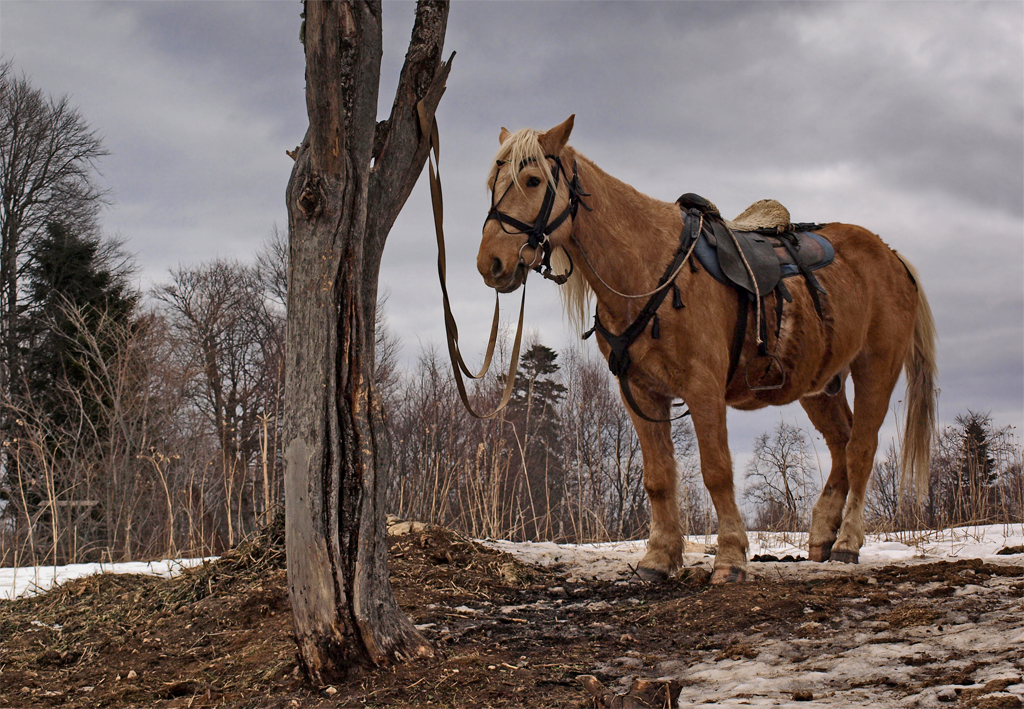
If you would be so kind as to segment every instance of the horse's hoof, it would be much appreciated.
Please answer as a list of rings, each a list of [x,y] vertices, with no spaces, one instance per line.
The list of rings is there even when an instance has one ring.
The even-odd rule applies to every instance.
[[[828,542],[818,546],[811,546],[808,551],[809,559],[816,562],[824,562],[830,559],[832,547],[834,542]]]
[[[833,550],[830,556],[830,560],[845,563],[855,564],[859,563],[859,552],[853,551]]]
[[[736,583],[743,583],[746,579],[746,573],[744,569],[737,567],[730,567],[726,568],[716,568],[711,576],[710,581],[711,585],[720,585]]]
[[[666,581],[669,576],[668,572],[643,566],[638,566],[635,570],[635,574],[642,582],[649,584],[658,584]]]

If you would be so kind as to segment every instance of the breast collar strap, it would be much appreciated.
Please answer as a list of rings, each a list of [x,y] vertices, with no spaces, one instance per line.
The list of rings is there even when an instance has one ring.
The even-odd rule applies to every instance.
[[[577,164],[574,159],[572,179],[568,178],[560,157],[547,154],[546,158],[554,161],[555,168],[552,172],[553,179],[548,182],[542,203],[534,223],[530,225],[500,211],[498,207],[515,182],[511,182],[500,197],[495,201],[495,192],[492,186],[492,204],[485,221],[497,220],[505,233],[512,235],[524,235],[528,237],[527,245],[535,250],[540,249],[542,256],[541,264],[531,267],[544,277],[560,285],[565,283],[575,270],[571,257],[569,271],[563,274],[553,274],[550,263],[552,248],[549,237],[568,219],[574,219],[581,205],[590,212],[590,208],[580,198],[589,195],[582,190],[579,181]],[[569,191],[569,203],[559,216],[552,220],[551,216],[561,175],[565,175]],[[519,167],[520,172],[529,162],[535,162],[532,158],[522,162]],[[497,160],[498,171],[507,163]],[[506,230],[506,225],[518,231],[513,232]],[[498,180],[495,174],[495,185]]]
[[[632,323],[621,334],[616,334],[607,329],[600,320],[597,307],[594,314],[594,327],[583,335],[584,341],[596,332],[605,340],[609,347],[608,365],[611,372],[618,379],[622,393],[627,403],[640,418],[653,423],[671,422],[689,415],[689,409],[678,416],[663,419],[651,417],[642,410],[632,394],[629,381],[629,369],[632,362],[628,349],[651,325],[651,338],[657,340],[660,336],[660,327],[657,313],[669,291],[673,291],[673,308],[680,309],[684,306],[674,279],[682,265],[691,253],[691,248],[699,237],[704,224],[699,211],[695,209],[685,213],[679,245],[672,260],[659,280],[657,287]]]

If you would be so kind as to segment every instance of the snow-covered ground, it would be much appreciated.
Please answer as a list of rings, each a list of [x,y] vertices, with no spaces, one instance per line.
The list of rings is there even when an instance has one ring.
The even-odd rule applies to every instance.
[[[683,684],[677,707],[707,706],[892,708],[957,706],[1024,707],[1024,598],[1011,587],[1020,583],[1021,576],[998,576],[959,586],[950,598],[932,597],[940,582],[922,585],[905,583],[887,591],[891,601],[887,610],[936,613],[935,619],[919,624],[890,623],[861,599],[852,599],[841,617],[827,624],[809,622],[795,635],[782,637],[770,627],[753,625],[740,641],[756,649],[756,657],[717,658],[713,652],[699,659],[669,660],[643,669],[640,676],[675,680]],[[768,562],[749,565],[749,576],[803,581],[833,575],[868,577],[881,567],[978,558],[992,564],[1024,566],[1024,554],[996,555],[1001,549],[1024,545],[1024,524],[954,528],[949,530],[870,536],[861,550],[860,565]],[[488,540],[484,544],[511,554],[526,563],[552,567],[571,579],[627,579],[645,552],[645,542],[584,545],[527,544]],[[806,534],[750,533],[750,555],[806,557]],[[715,537],[690,539],[684,565],[710,567]],[[953,684],[959,671],[971,676],[970,685]],[[633,675],[625,675],[619,692],[628,687]]]
[[[0,568],[0,599],[12,599],[44,592],[52,587],[73,579],[100,573],[156,575],[167,578],[177,575],[184,569],[201,564],[205,559],[196,558],[143,562],[115,563],[88,563],[59,566],[9,567]],[[217,559],[211,557],[205,560]]]
[[[1003,560],[1021,564],[1021,556],[1000,556],[996,553],[1004,548],[1024,545],[1024,523],[953,528],[940,531],[905,532],[869,536],[860,552],[860,565],[864,570],[890,564],[978,558],[996,562]],[[570,579],[618,580],[630,576],[646,550],[646,541],[572,545],[549,543],[517,543],[500,540],[483,540],[484,545],[509,553],[524,563],[560,569]],[[748,532],[750,557],[761,555],[806,557],[807,533]],[[850,566],[836,563],[818,564],[767,563],[750,566],[749,573],[755,578],[760,574],[781,575],[817,576],[849,572]],[[688,537],[684,566],[704,565],[710,568],[717,535]]]
[[[996,552],[1006,547],[1024,545],[1024,524],[963,527],[939,531],[907,532],[869,536],[860,554],[860,563],[868,567],[899,562],[978,558],[994,561],[1016,559],[1020,564],[1020,557],[996,556]],[[629,576],[646,551],[646,541],[613,542],[597,544],[516,543],[501,540],[482,540],[485,545],[511,554],[525,563],[542,566],[556,566],[570,578],[614,580]],[[203,558],[146,562],[73,564],[65,566],[8,567],[0,569],[0,599],[10,599],[41,592],[72,579],[97,573],[142,574],[172,577],[184,569],[203,563]],[[748,534],[751,545],[749,555],[806,556],[806,533],[774,533],[752,532]],[[751,569],[751,574],[769,573],[776,577],[780,574],[817,575],[848,571],[849,567],[835,564],[780,564],[762,564]],[[712,554],[705,553],[717,543],[716,535],[688,537],[684,565],[710,565]]]
[[[1018,588],[1022,578],[1015,573],[967,579],[948,593],[934,593],[943,583],[901,583],[885,589],[890,599],[883,612],[860,599],[850,599],[843,614],[824,623],[808,622],[794,635],[782,635],[763,625],[753,625],[741,640],[758,650],[753,657],[718,658],[712,653],[658,663],[643,669],[643,676],[679,680],[683,685],[677,706],[830,707],[884,708],[958,706],[1024,707],[1024,601]],[[888,565],[909,565],[946,560],[981,559],[991,564],[1024,566],[1024,554],[996,555],[1002,548],[1024,546],[1024,524],[954,528],[949,530],[870,536],[861,551],[859,565],[769,562],[750,565],[750,576],[803,581],[830,575],[857,575],[877,584],[871,573]],[[524,562],[554,568],[571,582],[587,579],[623,580],[645,552],[645,542],[568,545],[484,540],[485,545],[509,553]],[[80,564],[62,567],[0,568],[0,599],[38,593],[70,579],[94,573],[136,573],[173,576],[185,568],[202,563],[202,558],[128,564]],[[750,533],[750,555],[805,556],[806,534]],[[689,539],[684,565],[710,567],[715,536]],[[886,622],[884,612],[929,612],[930,621],[918,623]],[[971,685],[953,684],[959,671],[971,675]]]

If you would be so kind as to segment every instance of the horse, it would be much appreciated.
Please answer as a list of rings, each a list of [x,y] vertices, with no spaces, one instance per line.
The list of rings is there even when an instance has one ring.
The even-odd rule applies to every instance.
[[[681,564],[684,548],[670,416],[675,398],[686,402],[698,444],[701,473],[719,520],[718,546],[710,583],[737,583],[746,580],[748,539],[736,500],[727,430],[727,408],[750,410],[799,402],[828,445],[832,461],[830,474],[813,508],[808,543],[810,560],[857,563],[865,535],[864,506],[880,430],[901,371],[907,373],[902,457],[903,489],[921,494],[929,479],[929,460],[936,413],[935,326],[915,268],[868,229],[838,222],[815,226],[834,249],[834,262],[816,272],[817,288],[793,287],[784,308],[742,308],[735,288],[717,280],[688,253],[678,260],[687,241],[680,236],[698,216],[679,204],[651,198],[605,172],[568,144],[575,115],[549,130],[499,131],[500,148],[487,176],[492,205],[484,224],[477,265],[485,283],[500,292],[511,292],[523,284],[530,270],[541,270],[559,282],[569,321],[582,331],[592,298],[596,297],[595,323],[601,355],[622,370],[622,347],[612,351],[616,333],[635,330],[626,350],[628,367],[619,376],[620,389],[642,448],[643,480],[651,511],[648,548],[636,571],[646,581],[666,580]],[[751,386],[749,373],[763,361],[782,370],[783,383],[770,387]],[[781,307],[779,290],[759,295]],[[852,410],[846,394],[848,379],[854,388]],[[673,298],[649,298],[673,290]]]

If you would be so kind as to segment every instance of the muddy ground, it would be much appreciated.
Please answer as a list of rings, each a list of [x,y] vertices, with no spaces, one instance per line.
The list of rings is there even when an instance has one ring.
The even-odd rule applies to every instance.
[[[741,586],[709,587],[703,567],[692,567],[660,586],[621,581],[569,582],[555,571],[526,567],[510,557],[440,528],[391,537],[392,582],[398,601],[437,649],[436,660],[367,672],[350,682],[329,687],[310,686],[300,674],[294,656],[281,534],[266,534],[172,580],[141,576],[99,575],[77,580],[39,596],[0,603],[0,707],[534,707],[669,706],[682,690],[682,704],[844,704],[844,691],[896,705],[1020,708],[1024,657],[1024,567],[972,560],[849,570],[828,578],[758,578]],[[989,650],[938,643],[953,627],[969,628],[996,640]],[[876,646],[881,649],[865,663],[879,670],[844,675],[840,668],[855,666],[854,654]],[[721,681],[744,673],[767,678],[760,689]],[[1020,628],[1020,643],[1003,642],[989,620],[1011,633]],[[769,679],[792,666],[796,684]]]

